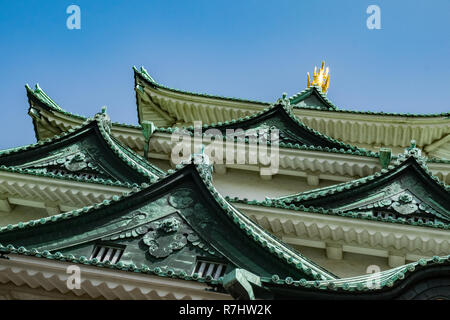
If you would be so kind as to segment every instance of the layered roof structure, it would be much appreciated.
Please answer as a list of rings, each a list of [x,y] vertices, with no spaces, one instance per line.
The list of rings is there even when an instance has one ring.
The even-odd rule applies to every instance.
[[[450,256],[436,257],[428,259],[420,259],[419,261],[385,271],[356,277],[325,281],[308,281],[302,280],[296,281],[290,278],[283,279],[275,275],[271,278],[261,278],[261,284],[270,294],[273,299],[294,299],[347,300],[389,300],[397,299],[402,300],[437,300],[446,299],[450,282],[448,275],[450,271]]]
[[[279,136],[279,142],[284,147],[297,146],[318,147],[324,150],[329,150],[333,149],[354,152],[359,151],[364,154],[367,150],[362,150],[354,146],[340,142],[310,128],[297,119],[292,112],[290,103],[284,95],[283,98],[278,100],[277,103],[259,112],[246,117],[220,123],[203,126],[203,129],[213,129],[220,130],[223,136],[227,136],[227,130],[234,132],[238,130],[247,131],[253,130],[257,136],[258,131],[269,135],[271,130],[278,130]]]
[[[83,269],[83,287],[74,293],[81,296],[128,299],[166,298],[175,299],[220,298],[257,299],[387,299],[448,298],[450,264],[448,231],[450,227],[450,161],[446,160],[449,131],[449,114],[431,115],[403,115],[339,110],[326,96],[330,76],[323,66],[306,89],[290,98],[285,94],[275,104],[174,90],[157,83],[144,68],[134,70],[137,109],[140,126],[112,123],[104,109],[91,119],[65,111],[38,86],[34,89],[26,86],[37,144],[0,151],[0,215],[4,224],[0,229],[0,282],[68,293],[65,268],[74,264]],[[298,180],[294,181],[295,190],[303,190],[320,185],[324,187],[285,196],[268,197],[263,201],[221,195],[213,184],[213,170],[228,183],[228,188],[241,189],[234,170],[229,173],[221,162],[210,162],[204,152],[196,154],[195,145],[190,160],[166,172],[148,162],[146,158],[157,158],[174,166],[170,157],[174,148],[173,133],[186,130],[189,142],[214,136],[225,141],[233,134],[233,147],[244,146],[247,158],[253,157],[249,142],[253,138],[270,146],[269,136],[276,131],[278,136],[280,180],[273,182],[271,189],[290,179],[307,178],[297,189]],[[354,277],[342,272],[343,264],[332,274],[309,248],[323,249],[327,258],[339,264],[347,253],[387,259],[382,272]],[[250,165],[229,165],[233,169],[260,172],[259,176],[245,173],[244,178],[270,180],[262,176],[263,162]],[[377,147],[401,148],[412,138],[416,138],[428,157],[413,143],[404,153],[397,156],[390,150]],[[193,121],[202,121],[202,134],[197,134]]]
[[[424,159],[420,155],[420,150],[412,146],[405,154],[398,158],[396,164],[382,170],[377,174],[345,183],[301,193],[295,195],[282,197],[272,200],[289,205],[300,206],[304,208],[321,208],[342,213],[351,212],[355,214],[398,220],[417,222],[421,220],[423,224],[429,223],[433,224],[437,223],[446,224],[450,223],[450,187],[441,182],[429,172]]]
[[[280,153],[280,168],[284,174],[297,175],[306,169],[320,174],[327,178],[332,177],[338,181],[342,181],[341,175],[359,177],[374,173],[379,167],[378,154],[337,141],[322,134],[306,127],[292,116],[291,107],[287,107],[282,111],[277,113],[287,125],[283,130],[292,138],[279,141]],[[86,121],[86,117],[70,113],[64,110],[60,106],[56,105],[40,87],[36,86],[34,90],[27,88],[30,105],[29,113],[32,117],[37,139],[41,140],[53,135],[61,133],[78,126]],[[131,148],[136,152],[143,153],[145,142],[141,126],[136,126],[113,122],[111,126],[111,134],[123,144]],[[157,127],[150,140],[150,156],[159,159],[170,158],[170,153],[173,147],[170,136],[179,128],[169,128]],[[204,124],[204,130],[213,129],[217,126],[230,127],[236,124],[249,125],[256,121],[263,121],[267,116],[271,117],[273,106],[268,108],[261,110],[253,116],[247,116],[242,118],[215,124]],[[436,164],[431,169],[437,170],[436,174],[443,179],[450,179],[450,172],[443,166]],[[302,132],[309,140],[301,140],[291,137],[297,132]],[[342,157],[346,157],[345,168],[343,166]],[[316,146],[303,143],[314,143],[320,145]]]
[[[64,133],[60,136],[55,136],[50,139],[40,141],[33,145],[5,150],[0,153],[0,168],[4,170],[12,170],[25,173],[48,176],[55,176],[63,178],[90,181],[107,181],[132,184],[134,183],[153,182],[165,175],[164,171],[152,165],[128,148],[124,146],[110,134],[111,126],[109,118],[105,109],[92,119],[87,119],[83,124]]]
[[[439,287],[445,285],[445,281],[433,282],[429,278],[443,277],[450,270],[449,257],[433,257],[380,273],[358,277],[339,279],[269,234],[238,211],[221,196],[211,184],[211,168],[203,155],[195,155],[191,163],[180,166],[176,172],[153,184],[92,206],[50,217],[7,226],[0,229],[0,253],[5,260],[0,260],[4,279],[12,279],[16,273],[8,271],[16,264],[36,264],[32,258],[44,258],[53,260],[52,271],[47,271],[47,279],[54,279],[48,284],[35,273],[35,283],[58,288],[58,278],[53,278],[58,263],[70,263],[109,269],[162,277],[204,283],[215,292],[227,293],[238,299],[315,299],[360,299],[415,298],[424,292],[407,290],[408,286],[424,281],[437,287],[431,298],[439,298]],[[85,274],[90,282],[84,286],[90,295],[115,296],[114,290],[104,285],[102,290],[93,284],[101,285],[102,281],[90,279],[93,270]],[[140,288],[133,296],[143,298],[151,291]],[[29,281],[26,273],[16,282]]]
[[[314,85],[288,98],[294,109],[294,114],[306,125],[333,138],[362,147],[375,150],[378,145],[394,148],[403,148],[408,146],[410,140],[415,139],[417,143],[429,156],[444,159],[450,159],[449,124],[449,113],[433,114],[403,114],[342,110],[329,100],[319,87]],[[189,125],[196,120],[205,123],[216,123],[244,117],[260,111],[271,103],[188,92],[167,87],[156,82],[142,66],[140,69],[134,68],[136,96],[139,122],[146,120],[154,121],[158,126],[171,126],[176,124]]]
[[[6,226],[0,229],[0,243],[5,247],[22,247],[26,250],[44,251],[62,257],[74,255],[85,261],[95,260],[96,265],[106,266],[116,263],[142,265],[167,272],[170,268],[173,272],[191,276],[195,273],[196,261],[204,261],[221,265],[222,273],[216,270],[217,277],[209,273],[216,281],[226,270],[237,267],[247,269],[261,276],[267,276],[277,273],[282,275],[312,279],[332,279],[336,277],[315,264],[265,231],[228,203],[213,187],[210,180],[210,168],[204,163],[197,165],[191,163],[182,167],[169,176],[141,190],[136,189],[129,194],[107,200],[100,204],[38,220]],[[110,253],[124,252],[120,257],[99,255],[95,249],[99,247],[115,248]],[[200,273],[207,272],[202,269]]]

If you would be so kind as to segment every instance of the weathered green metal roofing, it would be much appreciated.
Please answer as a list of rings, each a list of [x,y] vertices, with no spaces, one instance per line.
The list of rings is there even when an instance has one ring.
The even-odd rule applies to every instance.
[[[393,223],[416,226],[435,228],[446,230],[450,230],[450,223],[438,221],[432,221],[430,220],[426,221],[419,218],[417,220],[411,219],[406,219],[402,217],[382,216],[375,216],[351,210],[346,211],[342,211],[334,209],[328,209],[320,207],[305,207],[304,205],[286,204],[281,201],[275,201],[268,199],[261,201],[244,198],[234,197],[235,198],[225,197],[231,203],[239,203],[258,206],[275,208],[319,214],[344,217],[347,218],[358,219],[388,223]]]
[[[432,286],[427,286],[431,279],[442,279],[447,278],[450,271],[450,255],[441,257],[437,256],[428,259],[424,259],[395,268],[377,273],[373,273],[361,276],[323,281],[318,280],[312,281],[308,281],[304,279],[299,280],[295,280],[289,277],[284,279],[276,275],[268,278],[263,276],[260,280],[262,286],[271,292],[273,299],[374,299],[409,299],[414,298],[417,293],[414,289],[414,285],[421,285],[431,290]]]
[[[380,112],[362,111],[357,111],[340,109],[328,99],[326,94],[324,94],[320,88],[315,86],[312,86],[288,98],[293,108],[300,108],[347,113],[395,116],[408,117],[435,117],[450,116],[450,112],[435,114],[409,114]],[[269,105],[270,103],[266,102],[237,98],[233,98],[213,95],[189,92],[171,88],[163,85],[155,81],[143,66],[139,69],[133,66],[135,77],[139,77],[144,80],[150,85],[156,87],[188,95],[211,98],[233,101],[259,104],[264,105]]]
[[[448,275],[450,271],[450,255],[440,257],[436,256],[428,259],[421,259],[415,262],[377,273],[370,273],[365,275],[347,278],[320,280],[310,280],[303,278],[296,278],[289,276],[281,277],[277,274],[260,277],[250,273],[252,280],[244,290],[252,292],[251,299],[328,299],[337,300],[352,299],[365,300],[388,299],[417,299],[418,292],[415,288],[420,287],[429,291],[444,279],[448,279]],[[48,250],[28,249],[23,246],[18,247],[11,244],[5,246],[0,243],[0,253],[4,259],[10,253],[47,259],[119,270],[131,272],[149,274],[169,278],[206,283],[220,291],[225,287],[233,295],[233,288],[229,288],[226,282],[238,269],[233,267],[227,268],[226,280],[222,277],[215,279],[211,276],[202,277],[197,273],[191,273],[175,268],[163,266],[148,266],[144,263],[139,266],[134,263],[123,263],[122,261],[112,264],[108,262],[101,262],[96,259],[89,259],[84,256],[76,256],[72,254],[64,254],[60,252],[52,252]],[[249,279],[244,269],[244,277],[231,279],[242,283]],[[443,298],[441,293],[436,296],[431,295],[431,298]]]
[[[110,119],[104,111],[92,119],[88,119],[80,126],[58,136],[27,146],[0,151],[0,169],[18,172],[29,173],[51,177],[71,178],[91,182],[116,182],[129,184],[147,182],[153,182],[165,175],[164,171],[150,164],[139,155],[125,147],[110,135]]]
[[[399,113],[386,112],[364,111],[352,110],[340,109],[329,100],[325,94],[323,94],[320,88],[313,86],[294,95],[289,98],[292,104],[295,109],[308,109],[315,110],[330,111],[342,113],[359,114],[387,116],[414,117],[446,117],[450,116],[450,112],[437,113],[433,114],[421,114]],[[312,96],[315,99],[311,99]],[[307,100],[309,97],[310,101]]]
[[[271,130],[275,129],[279,130],[279,145],[283,147],[307,147],[311,147],[315,150],[327,151],[336,150],[367,155],[376,155],[363,149],[339,141],[321,133],[307,126],[303,123],[293,114],[288,100],[284,97],[279,99],[276,103],[265,109],[257,113],[242,118],[215,124],[203,125],[203,130],[215,129],[220,131],[224,137],[227,135],[227,130],[236,130],[241,129],[246,131],[257,130],[265,130],[269,136]],[[189,130],[193,130],[192,126]]]
[[[335,279],[334,275],[321,268],[264,230],[232,206],[216,191],[211,182],[209,167],[192,164],[182,166],[169,176],[149,186],[145,184],[120,197],[116,196],[99,204],[46,218],[7,226],[0,229],[0,242],[5,247],[23,247],[21,251],[42,252],[65,259],[72,255],[81,261],[102,266],[108,266],[88,259],[95,245],[104,243],[125,248],[119,265],[142,265],[141,269],[153,270],[157,268],[166,272],[170,269],[179,274],[192,274],[196,260],[203,259],[222,262],[230,268],[238,267],[247,269],[261,276],[269,276],[275,273],[296,278],[317,279]]]
[[[363,148],[359,148],[346,144],[322,134],[306,126],[293,115],[291,111],[287,107],[286,111],[289,117],[288,121],[300,130],[308,132],[309,135],[316,136],[318,140],[325,142],[325,146],[319,145],[308,145],[292,141],[280,141],[279,146],[284,148],[313,151],[321,151],[335,153],[340,153],[358,155],[373,157],[379,157],[378,153],[367,150]],[[48,96],[38,85],[34,91],[26,85],[28,97],[50,112],[59,112],[63,114],[84,121],[88,118],[71,113],[66,111],[54,103],[49,103],[47,98]],[[215,124],[204,125],[202,129],[206,130],[212,128],[223,126],[232,126],[237,123],[254,121],[254,118],[263,117],[265,113],[269,113],[274,106],[269,107],[253,115],[242,118]],[[180,128],[166,128],[158,127],[154,132],[158,132],[171,134],[180,130]],[[131,125],[120,123],[112,122],[112,126],[131,128],[141,131],[142,127],[138,125]],[[37,125],[33,119],[34,128],[37,140],[40,140],[37,130]],[[248,137],[243,141],[249,142]],[[193,127],[187,128],[192,131]],[[222,139],[226,140],[225,135]],[[327,144],[332,146],[333,147],[326,146]]]
[[[425,159],[420,156],[418,148],[410,148],[398,158],[395,165],[382,170],[374,175],[349,182],[328,187],[309,191],[294,195],[271,199],[272,201],[300,207],[329,209],[340,212],[350,212],[377,217],[390,217],[394,220],[400,219],[417,223],[420,218],[426,225],[427,222],[445,224],[450,223],[450,187],[431,174],[426,165]]]
[[[38,84],[36,84],[35,89],[31,89],[27,84],[25,86],[30,107],[29,109],[29,113],[35,112],[31,102],[32,101],[42,107],[46,110],[50,112],[57,112],[70,117],[81,121],[85,121],[89,119],[87,117],[72,113],[65,110],[50,98]],[[130,128],[135,128],[141,130],[141,126],[134,125],[116,122],[111,122],[112,126],[116,126]],[[37,140],[41,140],[37,131],[37,125],[33,119],[33,123],[35,131],[35,135]],[[39,114],[36,115],[39,117]]]
[[[51,112],[57,112],[82,121],[89,119],[83,116],[71,113],[63,109],[52,100],[48,96],[37,84],[34,90],[27,85],[26,86],[28,99],[36,102],[45,109]],[[286,143],[282,141],[279,144],[280,147],[293,149],[315,151],[321,151],[335,153],[340,153],[358,155],[373,157],[379,157],[379,153],[372,152],[363,148],[357,148],[358,150],[354,151],[349,149],[345,150],[344,148],[333,148],[309,145],[304,145],[290,142]],[[235,119],[231,121],[226,121],[222,123],[208,125],[204,125],[205,129],[219,125],[224,125],[233,124],[238,121],[245,121],[252,117],[251,115],[240,119]],[[141,131],[143,128],[139,125],[134,125],[116,122],[112,122],[112,126],[122,127],[135,129]],[[170,133],[176,132],[180,128],[164,128],[156,128],[155,132]],[[428,162],[450,164],[450,160],[433,158],[425,160]],[[33,118],[33,124],[37,141],[41,140],[37,131],[37,124]],[[270,107],[269,107],[253,116],[255,116],[267,111]],[[33,112],[31,107],[29,112]],[[225,136],[223,140],[227,140]]]
[[[312,108],[320,110],[324,110],[333,111],[337,110],[337,107],[328,99],[326,94],[323,93],[320,87],[315,86],[311,86],[289,98],[290,103],[295,108]]]
[[[267,198],[263,201],[234,198],[226,198],[232,203],[240,203],[299,211],[385,222],[437,228],[446,230],[450,229],[450,187],[442,182],[429,171],[426,165],[426,159],[417,155],[418,149],[412,148],[405,154],[397,157],[396,163],[373,175],[348,182],[308,191],[292,195],[275,198]]]
[[[232,97],[226,97],[217,95],[213,95],[202,93],[195,93],[171,88],[158,83],[150,76],[146,69],[142,65],[139,70],[133,65],[133,69],[135,77],[139,77],[144,80],[150,85],[159,88],[166,89],[171,91],[189,95],[202,97],[213,98],[232,101],[252,103],[264,105],[268,105],[268,102],[263,102],[254,100],[244,99]]]

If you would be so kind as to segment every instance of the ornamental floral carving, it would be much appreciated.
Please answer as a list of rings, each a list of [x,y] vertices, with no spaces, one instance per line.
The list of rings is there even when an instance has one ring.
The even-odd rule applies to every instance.
[[[418,210],[418,206],[416,202],[410,194],[406,193],[403,193],[397,196],[397,200],[393,202],[392,207],[395,211],[401,214],[406,215],[412,214]]]
[[[95,165],[93,160],[90,155],[83,150],[82,142],[59,150],[50,154],[45,158],[35,161],[29,162],[19,167],[35,170],[44,173],[55,171],[64,172],[71,174],[73,173],[78,174],[84,174],[88,173],[93,176],[104,175],[105,173]]]
[[[186,235],[193,232],[177,217],[170,217],[162,220],[153,222],[148,225],[149,232],[145,234],[142,240],[144,244],[148,246],[148,251],[150,255],[156,258],[163,258],[169,256],[174,251],[179,250],[186,246],[188,241]]]

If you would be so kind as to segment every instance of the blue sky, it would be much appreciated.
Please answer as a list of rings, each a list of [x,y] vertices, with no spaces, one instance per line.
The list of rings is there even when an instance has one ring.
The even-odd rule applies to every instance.
[[[418,1],[345,0],[337,1],[181,1],[75,1],[0,1],[1,76],[0,81],[2,116],[0,120],[0,149],[35,142],[31,119],[26,113],[28,108],[24,84],[38,84],[65,110],[90,117],[106,105],[113,121],[137,123],[132,66],[145,66],[155,80],[170,87],[191,91],[273,102],[285,91],[290,96],[306,87],[306,73],[325,60],[330,67],[331,81],[328,97],[342,109],[413,113],[437,113],[450,111],[450,43],[450,0]],[[376,3],[381,9],[381,30],[369,30],[366,26],[366,7]],[[76,3],[81,9],[81,30],[68,30],[66,7]]]

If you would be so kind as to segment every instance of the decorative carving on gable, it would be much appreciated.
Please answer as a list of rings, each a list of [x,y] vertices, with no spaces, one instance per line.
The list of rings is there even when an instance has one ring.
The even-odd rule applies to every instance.
[[[392,204],[392,208],[397,212],[404,215],[408,215],[413,213],[417,211],[418,207],[417,202],[413,199],[412,195],[406,192],[396,196],[396,201]]]
[[[128,214],[115,222],[115,228],[119,228],[123,230],[110,236],[103,237],[102,240],[113,240],[136,238],[142,237],[142,241],[148,248],[148,253],[155,258],[165,258],[175,251],[182,249],[189,243],[213,255],[219,254],[215,250],[205,243],[177,213],[164,214],[155,220],[145,223],[150,219],[157,217],[153,212],[156,208],[151,208],[143,207],[138,210]],[[161,198],[154,202],[170,204],[179,208],[187,208],[193,206],[194,203],[190,189],[183,188],[176,191],[169,196]],[[201,222],[200,227],[205,228],[207,224],[206,220]],[[205,208],[201,207],[199,212]],[[187,210],[194,210],[194,207]]]
[[[180,218],[174,217],[170,217],[162,220],[150,223],[148,227],[149,232],[143,237],[143,241],[148,247],[149,254],[156,258],[163,258],[169,256],[174,251],[182,249],[187,243],[187,235],[193,232],[188,226],[181,222]]]
[[[108,178],[109,176],[106,172],[98,167],[93,157],[87,152],[86,152],[82,142],[81,142],[50,153],[47,157],[31,162],[26,163],[17,167],[33,170],[44,173],[67,174],[92,177],[95,178]],[[102,155],[94,155],[98,157]]]
[[[432,220],[436,218],[441,218],[446,219],[429,205],[425,203],[409,191],[401,188],[401,186],[397,184],[393,184],[382,191],[383,195],[383,199],[351,209],[353,211],[368,212],[368,211],[377,216],[381,214],[383,216],[389,215],[394,216],[405,216],[405,218],[412,218],[421,219],[425,221]]]
[[[146,226],[148,231],[142,239],[143,243],[148,246],[148,253],[155,258],[165,258],[175,251],[177,251],[183,248],[189,243],[213,255],[217,255],[214,249],[207,245],[177,214],[175,214],[169,217],[165,217],[151,223]]]

